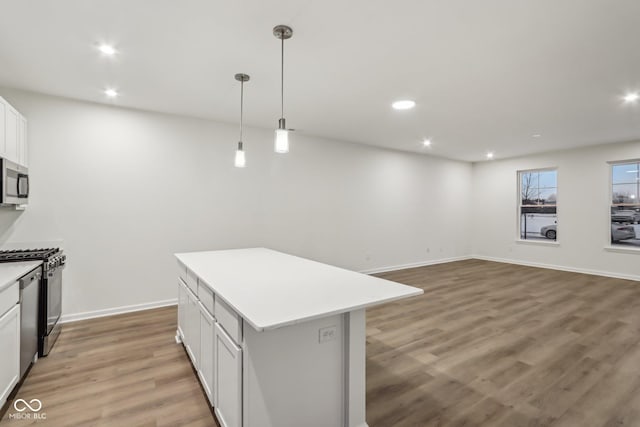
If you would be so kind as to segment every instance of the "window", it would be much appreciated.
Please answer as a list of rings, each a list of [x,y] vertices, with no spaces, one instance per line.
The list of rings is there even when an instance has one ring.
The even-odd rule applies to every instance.
[[[522,171],[518,172],[520,190],[519,207],[520,226],[519,231],[520,239],[527,240],[556,241],[557,237],[557,169],[541,169],[535,170]]]
[[[631,162],[611,164],[612,172],[611,211],[611,244],[615,245],[635,247],[640,247],[640,202],[639,198],[640,192],[640,161],[635,161]]]

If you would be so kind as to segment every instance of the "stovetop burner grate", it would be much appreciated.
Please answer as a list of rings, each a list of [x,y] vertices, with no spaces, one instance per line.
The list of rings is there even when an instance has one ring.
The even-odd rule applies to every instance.
[[[58,248],[43,248],[39,249],[11,250],[0,251],[0,262],[28,261],[31,260],[45,260],[57,253],[61,250]]]

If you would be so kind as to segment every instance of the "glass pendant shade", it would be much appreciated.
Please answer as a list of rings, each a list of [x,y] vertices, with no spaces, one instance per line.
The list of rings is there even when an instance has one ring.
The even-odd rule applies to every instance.
[[[245,153],[242,146],[242,142],[238,142],[238,148],[235,154],[235,167],[240,168],[244,168],[246,165],[246,160]]]
[[[276,153],[289,153],[289,131],[286,129],[276,129],[275,134],[275,143],[274,148]]]

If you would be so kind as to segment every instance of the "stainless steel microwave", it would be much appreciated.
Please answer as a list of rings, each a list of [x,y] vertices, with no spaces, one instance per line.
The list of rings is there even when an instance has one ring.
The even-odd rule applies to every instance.
[[[2,197],[0,204],[5,205],[24,205],[28,203],[29,187],[29,182],[28,169],[25,167],[4,159],[0,159],[2,172],[1,177]]]

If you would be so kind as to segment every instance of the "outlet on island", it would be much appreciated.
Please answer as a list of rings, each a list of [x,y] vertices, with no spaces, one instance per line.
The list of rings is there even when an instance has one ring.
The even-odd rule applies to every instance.
[[[331,326],[319,329],[319,343],[335,340],[337,336],[337,327],[334,325]]]

